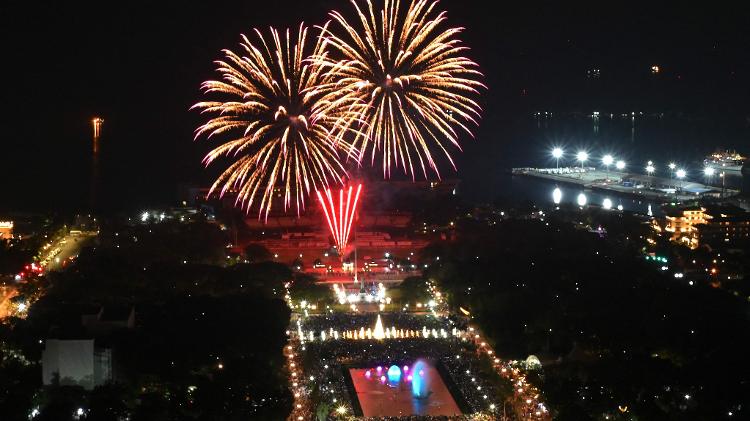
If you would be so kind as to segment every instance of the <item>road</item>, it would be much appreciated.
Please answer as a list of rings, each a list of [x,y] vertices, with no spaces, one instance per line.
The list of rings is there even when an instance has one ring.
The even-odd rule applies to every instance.
[[[77,257],[82,248],[90,244],[95,237],[95,233],[80,233],[70,234],[70,233],[65,236],[50,246],[44,255],[41,263],[46,271],[57,271],[67,266],[71,259]]]
[[[41,255],[42,259],[38,264],[43,267],[45,272],[56,271],[60,270],[67,266],[71,261],[77,257],[83,247],[92,244],[97,233],[70,233],[43,248]],[[0,320],[12,315],[21,316],[18,312],[19,309],[15,308],[11,301],[18,293],[16,286],[11,281],[8,285],[0,286]],[[33,277],[24,282],[34,282]]]

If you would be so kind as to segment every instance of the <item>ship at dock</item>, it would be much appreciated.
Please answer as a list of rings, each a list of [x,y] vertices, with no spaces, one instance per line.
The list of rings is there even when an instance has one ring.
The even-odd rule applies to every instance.
[[[704,165],[707,167],[712,167],[724,172],[731,173],[740,174],[743,166],[747,162],[748,158],[733,150],[718,150],[704,158]]]

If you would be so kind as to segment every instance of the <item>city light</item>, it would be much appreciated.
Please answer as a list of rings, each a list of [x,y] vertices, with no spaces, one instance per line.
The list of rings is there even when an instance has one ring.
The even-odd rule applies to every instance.
[[[678,169],[675,173],[676,177],[680,179],[685,178],[687,174],[685,170],[683,169]]]
[[[708,167],[704,168],[704,174],[709,177],[713,176],[715,173],[715,169],[712,167]]]
[[[674,163],[670,163],[668,166],[670,170],[674,170],[676,168],[676,164]]]
[[[652,164],[650,160],[649,163],[646,167],[646,170],[649,175],[653,175],[654,171],[655,173],[655,168],[653,164]]]
[[[611,199],[607,198],[606,197],[603,201],[603,208],[607,210],[613,209],[612,208],[613,204]]]
[[[618,160],[616,164],[616,168],[619,170],[623,170],[625,168],[626,164],[623,160]]]
[[[586,205],[587,201],[587,198],[585,194],[584,193],[580,193],[577,198],[577,201],[578,205],[582,207]]]

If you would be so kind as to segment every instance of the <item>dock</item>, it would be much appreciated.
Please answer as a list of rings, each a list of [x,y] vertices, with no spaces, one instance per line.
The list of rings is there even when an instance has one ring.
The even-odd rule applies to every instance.
[[[515,176],[522,176],[548,180],[552,182],[584,187],[584,189],[611,192],[661,202],[687,201],[705,197],[724,198],[736,195],[739,191],[732,189],[726,189],[692,181],[666,178],[613,170],[607,171],[592,167],[531,168],[526,167],[522,168],[513,168],[511,173]]]

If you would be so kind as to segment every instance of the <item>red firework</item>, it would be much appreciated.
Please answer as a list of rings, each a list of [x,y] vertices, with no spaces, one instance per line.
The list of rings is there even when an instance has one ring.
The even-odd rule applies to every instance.
[[[343,188],[339,190],[338,204],[336,203],[330,189],[325,190],[325,196],[319,191],[316,192],[320,203],[323,210],[336,246],[342,256],[348,243],[349,238],[362,186],[360,183],[356,188],[356,194],[352,197],[354,187]]]

